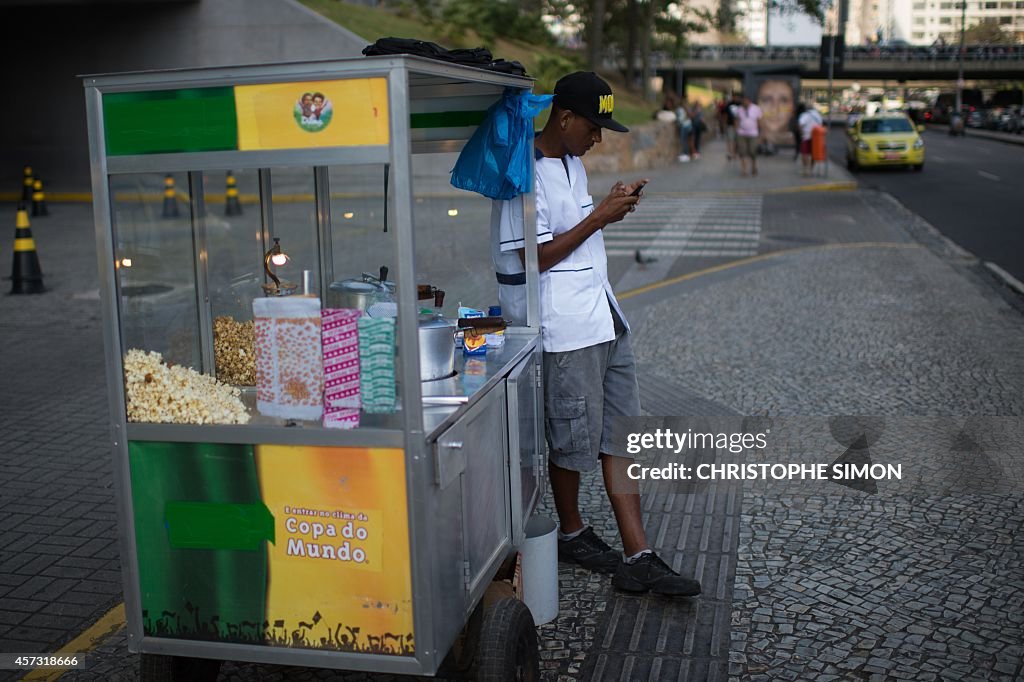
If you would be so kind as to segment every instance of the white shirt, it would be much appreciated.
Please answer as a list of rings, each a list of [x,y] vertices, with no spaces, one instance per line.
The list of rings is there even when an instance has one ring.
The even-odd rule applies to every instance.
[[[598,230],[564,259],[540,275],[540,305],[543,348],[545,352],[561,352],[575,350],[613,340],[615,336],[611,305],[628,331],[628,325],[614,296],[607,274],[607,260],[602,231]],[[562,159],[543,157],[535,158],[535,190],[537,243],[544,243],[576,226],[594,210],[594,200],[589,194],[586,172],[579,157],[565,156],[565,166]],[[492,212],[492,251],[496,272],[511,276],[524,271],[517,251],[525,246],[521,208],[516,200],[496,202]],[[520,324],[525,320],[526,288],[522,285],[499,285],[499,299],[504,315]]]
[[[820,114],[814,109],[808,109],[799,116],[798,122],[801,132],[801,140],[810,140],[812,137],[812,132],[814,128],[823,124],[823,120]]]

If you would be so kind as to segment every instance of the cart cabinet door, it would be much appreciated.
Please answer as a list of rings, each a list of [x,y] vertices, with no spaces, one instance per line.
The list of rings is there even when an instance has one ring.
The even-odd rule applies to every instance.
[[[508,452],[505,388],[500,383],[438,439],[436,449],[437,478],[442,487],[457,481],[461,489],[463,535],[464,539],[463,554],[466,586],[470,599],[469,608],[477,600],[511,544],[510,530],[511,526],[509,503]]]
[[[512,519],[512,543],[518,547],[525,539],[525,524],[532,513],[542,492],[541,485],[543,470],[541,459],[544,452],[541,437],[542,412],[543,406],[540,367],[540,352],[534,352],[516,366],[509,375],[507,382],[510,487]]]

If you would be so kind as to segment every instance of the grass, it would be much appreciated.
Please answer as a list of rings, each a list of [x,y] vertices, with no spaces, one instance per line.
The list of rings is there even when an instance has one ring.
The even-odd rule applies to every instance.
[[[584,68],[582,53],[548,46],[538,46],[521,41],[499,38],[492,44],[487,44],[471,32],[457,38],[446,34],[443,28],[424,21],[408,12],[398,12],[387,8],[371,7],[334,0],[301,0],[306,6],[371,43],[382,37],[410,37],[433,42],[448,48],[484,46],[497,58],[520,61],[530,75],[538,80],[533,90],[538,93],[549,93],[556,79],[566,72]],[[661,104],[645,102],[642,97],[626,90],[619,74],[602,74],[609,80],[616,94],[616,119],[628,126],[651,121],[653,113]],[[546,120],[546,113],[541,118]]]

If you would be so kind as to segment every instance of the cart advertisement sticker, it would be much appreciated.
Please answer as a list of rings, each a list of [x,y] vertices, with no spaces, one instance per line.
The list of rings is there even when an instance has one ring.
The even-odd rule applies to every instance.
[[[383,145],[389,142],[387,82],[383,77],[326,81],[298,82],[236,86],[235,95],[238,123],[238,145],[240,150],[267,150],[338,146]]]
[[[233,92],[231,87],[216,87],[121,93],[108,93],[103,95],[103,117],[107,154],[111,156],[141,154],[195,152],[234,150],[237,144],[237,125]]]
[[[129,447],[143,630],[149,636],[412,656],[414,649],[410,562],[403,450],[391,449],[147,442],[131,441]]]

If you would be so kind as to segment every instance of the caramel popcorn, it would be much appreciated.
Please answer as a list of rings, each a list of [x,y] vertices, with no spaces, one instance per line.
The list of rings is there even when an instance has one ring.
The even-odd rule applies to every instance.
[[[249,415],[240,398],[240,390],[222,383],[211,377],[181,366],[170,367],[164,364],[161,353],[132,349],[126,353],[124,365],[128,422],[211,424],[243,424],[249,422]]]
[[[229,316],[218,316],[214,321],[214,341],[215,363],[217,378],[224,382],[237,385],[252,386],[256,384],[256,359],[254,322],[239,322]]]

